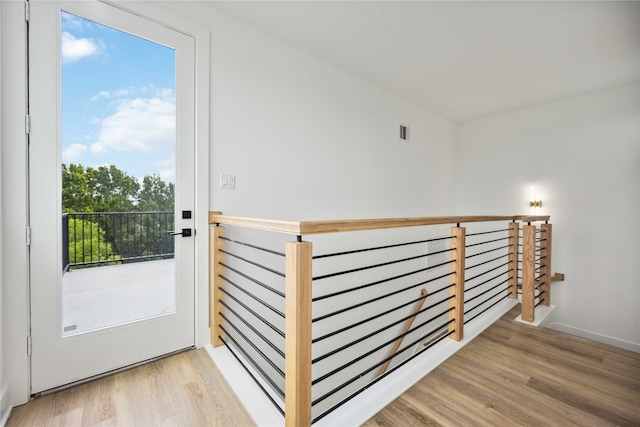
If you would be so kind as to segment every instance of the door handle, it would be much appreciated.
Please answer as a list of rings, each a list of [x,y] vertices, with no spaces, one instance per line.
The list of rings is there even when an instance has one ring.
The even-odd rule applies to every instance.
[[[181,235],[183,237],[188,237],[192,236],[192,229],[188,228],[183,228],[182,231],[168,231],[167,234],[173,236]]]

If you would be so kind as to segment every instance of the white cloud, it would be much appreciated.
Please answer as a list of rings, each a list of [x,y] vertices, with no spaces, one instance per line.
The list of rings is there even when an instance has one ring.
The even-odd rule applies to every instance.
[[[159,175],[162,180],[167,183],[172,182],[170,183],[175,183],[175,168],[172,168],[168,169],[162,169],[159,171]]]
[[[106,153],[111,150],[120,151],[161,152],[170,152],[174,150],[175,142],[175,99],[171,97],[161,98],[160,97],[124,99],[117,104],[116,112],[102,120],[97,141],[90,147],[94,154]]]
[[[62,26],[64,30],[71,29],[81,32],[85,30],[91,30],[92,26],[91,21],[69,13],[62,11]]]
[[[109,91],[103,90],[98,93],[90,98],[90,101],[95,102],[101,99],[107,99],[111,97],[111,93]]]
[[[157,166],[164,168],[174,168],[175,166],[175,152],[172,152],[170,158],[164,160],[160,160],[156,162],[155,162]]]
[[[175,183],[175,169],[176,171],[175,162],[175,152],[172,152],[170,158],[163,160],[157,161],[156,164],[160,169],[158,172],[163,181]]]
[[[131,88],[122,88],[124,89],[120,89],[113,92],[113,96],[119,98],[129,96],[134,94],[135,93],[135,89]]]
[[[79,161],[87,150],[87,146],[82,144],[71,144],[70,146],[63,148],[62,153],[62,162],[66,164],[77,162]]]
[[[83,58],[100,55],[104,49],[104,43],[100,40],[96,41],[88,38],[76,38],[70,32],[63,31],[61,40],[62,42],[62,56],[63,62],[73,62]]]
[[[90,98],[90,101],[95,102],[105,99],[114,99],[116,103],[117,103],[124,98],[130,98],[135,96],[140,93],[145,93],[149,91],[149,86],[141,86],[137,88],[131,87],[123,88],[111,91],[103,90]],[[164,99],[168,99],[172,97],[173,93],[172,89],[154,89],[157,97]],[[164,95],[166,91],[168,97]]]

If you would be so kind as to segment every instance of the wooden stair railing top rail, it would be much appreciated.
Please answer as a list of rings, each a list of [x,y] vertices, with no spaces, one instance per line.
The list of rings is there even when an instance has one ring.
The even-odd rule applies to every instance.
[[[232,225],[284,233],[298,236],[320,234],[370,230],[421,226],[494,221],[507,221],[540,222],[549,220],[551,216],[528,216],[524,215],[508,216],[452,216],[430,217],[395,218],[339,220],[303,221],[285,221],[226,216],[216,212],[209,212],[209,224]]]

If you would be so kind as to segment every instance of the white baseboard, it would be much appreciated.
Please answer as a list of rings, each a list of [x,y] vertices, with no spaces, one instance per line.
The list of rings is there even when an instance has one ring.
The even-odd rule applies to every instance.
[[[4,427],[6,424],[11,414],[12,408],[10,401],[10,389],[8,383],[0,392],[0,427]]]
[[[546,327],[570,334],[575,336],[607,344],[628,350],[636,353],[640,353],[640,344],[623,340],[613,337],[578,328],[568,325],[556,322],[552,322],[545,325]]]
[[[475,322],[469,324],[465,327],[463,340],[459,342],[448,339],[444,340],[421,356],[416,358],[355,397],[348,403],[338,408],[314,424],[315,427],[356,426],[363,424],[478,335],[518,303],[515,299],[508,299],[496,305]],[[258,426],[284,426],[284,418],[258,388],[226,347],[214,348],[208,345],[205,347],[225,378],[241,401]]]
[[[280,427],[284,425],[284,418],[280,412],[276,409],[271,401],[266,397],[228,349],[224,346],[213,348],[211,344],[206,344],[205,348],[210,356],[249,414],[258,426],[273,427]],[[270,386],[263,384],[266,390],[270,390]],[[254,372],[254,377],[261,378],[258,374]],[[277,395],[275,400],[281,400]]]
[[[525,324],[538,327],[539,326],[546,323],[549,319],[549,317],[555,308],[554,304],[548,307],[544,306],[540,306],[535,309],[535,315],[534,322],[529,322],[522,320],[522,316],[518,315],[515,320],[516,321]]]

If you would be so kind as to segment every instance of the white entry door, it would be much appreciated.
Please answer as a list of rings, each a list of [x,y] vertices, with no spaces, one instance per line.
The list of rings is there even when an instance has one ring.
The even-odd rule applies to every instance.
[[[29,95],[30,129],[29,165],[30,211],[31,361],[33,394],[95,376],[194,345],[194,238],[189,235],[194,228],[194,91],[195,39],[109,4],[96,1],[32,1],[29,28]]]

